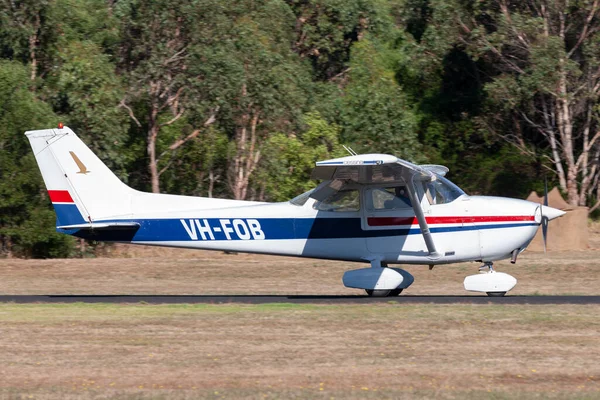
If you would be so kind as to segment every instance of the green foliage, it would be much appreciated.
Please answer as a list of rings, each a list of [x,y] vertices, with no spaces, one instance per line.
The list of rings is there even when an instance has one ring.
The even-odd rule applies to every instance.
[[[290,43],[293,39],[291,28],[294,22],[293,15],[288,7],[284,3],[277,1],[261,1],[249,3],[239,3],[223,5],[210,15],[201,14],[202,27],[207,30],[194,42],[189,51],[193,61],[190,66],[190,71],[195,78],[190,82],[195,91],[202,94],[198,99],[207,102],[210,106],[219,105],[220,109],[219,113],[230,136],[235,136],[235,129],[240,127],[243,119],[253,112],[258,112],[264,122],[270,125],[268,129],[277,129],[274,125],[291,123],[299,119],[311,83],[307,69],[290,47]]]
[[[0,59],[0,97],[2,104],[0,111],[0,180],[0,254],[11,253],[22,256],[46,257],[65,256],[71,252],[73,242],[72,238],[55,232],[55,217],[50,205],[39,171],[23,131],[56,125],[57,119],[48,105],[37,100],[29,90],[30,83],[27,69],[19,63]]]
[[[395,49],[370,38],[365,38],[353,46],[350,64],[349,81],[340,102],[340,124],[343,128],[342,140],[353,146],[356,151],[389,153],[417,162],[420,158],[420,146],[417,139],[417,119],[413,108],[406,94],[395,79],[395,68],[398,64],[398,55]]]
[[[218,130],[213,127],[208,127],[200,135],[183,146],[173,153],[167,152],[164,157],[164,161],[159,165],[166,170],[161,176],[164,191],[168,193],[212,197],[226,197],[227,195],[223,186],[226,176],[227,156],[229,140],[224,132]],[[168,145],[180,137],[190,133],[191,125],[184,119],[165,128],[163,140],[159,145],[159,151],[166,151]]]
[[[40,57],[44,58],[48,57],[48,50],[55,38],[52,26],[45,23],[51,4],[49,0],[26,0],[22,1],[4,1],[0,2],[0,43],[0,57],[19,61],[26,64],[31,62],[31,41],[33,40],[43,45],[36,49],[36,59]]]
[[[600,38],[597,4],[589,2],[567,3],[555,2],[539,5],[536,1],[516,2],[481,2],[473,11],[463,4],[456,4],[460,15],[471,13],[471,18],[464,26],[459,36],[467,51],[485,64],[487,77],[482,86],[487,96],[484,106],[485,113],[480,119],[489,131],[506,140],[532,159],[545,155],[554,169],[561,187],[568,195],[567,201],[573,205],[586,205],[595,190],[590,183],[598,179],[597,169],[600,151],[599,143],[588,139],[588,132],[597,131],[600,119],[596,106],[600,92],[598,81],[600,70],[597,51]]]
[[[263,184],[266,198],[273,201],[286,201],[314,187],[316,183],[310,180],[310,175],[316,161],[344,155],[344,150],[338,142],[340,127],[334,124],[329,124],[315,111],[304,116],[304,121],[308,128],[305,132],[300,135],[277,133],[271,136],[267,141],[264,147],[265,155],[265,161],[259,175],[259,179]]]
[[[133,155],[129,154],[125,146],[128,134],[129,119],[126,113],[118,105],[124,94],[124,88],[119,78],[115,73],[115,66],[108,55],[102,53],[102,49],[91,41],[70,41],[57,55],[60,65],[47,80],[46,92],[56,111],[61,117],[64,123],[77,132],[101,159],[122,178],[126,178],[125,165]]]
[[[330,79],[343,71],[346,67],[349,60],[352,44],[359,40],[368,32],[378,36],[385,36],[393,29],[393,25],[388,2],[380,0],[291,0],[289,2],[296,16],[294,49],[302,56],[311,60],[314,68],[314,75],[321,80]]]
[[[91,42],[102,48],[106,52],[112,54],[117,52],[120,39],[118,29],[119,25],[110,8],[103,2],[95,0],[55,0],[49,10],[48,23],[58,32],[57,47],[59,51],[72,42]]]
[[[503,133],[510,133],[514,128],[511,114],[499,117],[501,110],[511,111],[523,101],[521,84],[513,74],[492,78],[494,65],[487,63],[483,57],[486,47],[465,46],[465,30],[472,37],[481,37],[487,35],[484,27],[467,25],[486,3],[465,3],[449,1],[419,1],[409,2],[411,8],[401,8],[398,15],[405,20],[417,43],[413,42],[407,47],[411,65],[406,74],[400,75],[400,82],[414,82],[404,87],[416,103],[419,136],[424,155],[429,162],[443,164],[450,168],[449,177],[468,192],[476,194],[491,194],[524,197],[539,180],[543,151],[528,153],[518,150],[503,137]],[[494,43],[502,43],[501,35],[496,35],[486,50]],[[507,185],[511,180],[520,184]]]

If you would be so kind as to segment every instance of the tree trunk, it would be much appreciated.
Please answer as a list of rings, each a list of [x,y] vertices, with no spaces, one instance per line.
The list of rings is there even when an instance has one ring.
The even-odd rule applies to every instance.
[[[30,77],[31,81],[35,81],[37,74],[37,61],[36,52],[38,40],[38,33],[41,23],[39,12],[37,12],[35,18],[33,33],[29,38],[29,49],[31,66],[31,70]]]
[[[557,107],[558,122],[563,151],[563,158],[567,165],[567,179],[566,186],[568,199],[567,200],[569,204],[576,206],[579,204],[579,196],[577,182],[578,169],[575,160],[573,148],[573,122],[569,102],[569,95],[567,85],[567,72],[565,66],[566,61],[562,58],[559,63],[560,68],[559,91],[559,96],[556,101]],[[561,37],[562,35],[562,19],[561,21]]]
[[[157,165],[156,148],[156,140],[160,127],[157,120],[158,112],[158,107],[154,105],[153,106],[150,113],[148,134],[147,141],[147,151],[149,158],[149,170],[151,179],[152,193],[160,193],[160,189],[159,174]]]
[[[260,159],[260,150],[256,150],[257,144],[257,126],[259,117],[259,113],[255,112],[252,117],[250,123],[250,138],[248,138],[248,131],[247,122],[250,116],[247,114],[242,117],[242,126],[237,130],[236,137],[236,147],[237,149],[233,165],[233,169],[231,173],[232,177],[229,184],[235,199],[238,200],[243,200],[246,198],[250,178],[256,167]]]
[[[589,162],[589,153],[590,151],[589,138],[592,110],[592,103],[588,101],[586,118],[583,133],[583,145],[582,154],[580,155],[581,163],[580,168],[582,172],[582,178],[579,196],[579,206],[585,206],[588,195],[588,189],[593,173],[590,173]],[[578,164],[580,163],[578,159]]]
[[[567,191],[567,184],[566,175],[563,168],[561,158],[559,152],[557,140],[557,135],[553,120],[555,118],[550,118],[550,109],[552,105],[548,106],[547,102],[545,97],[542,97],[542,108],[545,127],[544,134],[549,141],[552,153],[552,159],[554,163],[559,180],[560,187],[563,191]]]
[[[235,155],[234,164],[232,192],[235,200],[243,200],[243,194],[245,190],[244,185],[244,181],[245,173],[244,169],[245,165],[246,149],[246,125],[237,129],[236,140],[237,154]]]
[[[214,185],[215,183],[218,179],[220,175],[216,175],[215,177],[214,170],[211,168],[209,171],[209,184],[207,197],[212,198],[213,196]]]
[[[577,171],[576,167],[570,168],[567,175],[567,188],[568,202],[570,205],[577,206],[579,205],[579,197],[577,181]]]

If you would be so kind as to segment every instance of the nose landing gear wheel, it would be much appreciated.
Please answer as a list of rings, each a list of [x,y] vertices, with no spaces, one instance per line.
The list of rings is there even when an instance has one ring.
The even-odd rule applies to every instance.
[[[365,289],[365,291],[369,297],[388,297],[397,296],[401,293],[403,289],[399,288],[401,289],[387,290],[383,290]]]
[[[465,290],[474,292],[485,293],[490,297],[503,297],[508,291],[512,290],[517,283],[517,279],[508,274],[501,272],[497,272],[494,270],[492,262],[486,262],[479,269],[480,274],[467,276],[463,282]]]

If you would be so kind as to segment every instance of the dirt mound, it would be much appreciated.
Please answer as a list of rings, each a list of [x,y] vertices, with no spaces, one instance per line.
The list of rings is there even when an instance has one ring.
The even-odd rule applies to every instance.
[[[566,215],[554,220],[549,223],[547,243],[547,250],[552,251],[577,250],[585,250],[589,248],[588,217],[588,208],[569,205],[564,199],[556,186],[548,194],[548,206],[565,211]],[[543,251],[543,245],[542,230],[539,229],[534,239],[529,246],[527,250],[536,251]],[[539,196],[536,192],[532,191],[526,199],[535,203],[542,204],[544,200],[543,196]]]

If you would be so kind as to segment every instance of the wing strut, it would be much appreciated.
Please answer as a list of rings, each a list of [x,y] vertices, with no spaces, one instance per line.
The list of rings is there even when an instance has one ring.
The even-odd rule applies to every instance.
[[[441,255],[436,248],[422,209],[420,199],[418,198],[416,188],[414,184],[413,177],[409,176],[406,180],[407,184],[409,187],[408,191],[414,212],[419,224],[421,232],[425,241],[425,243],[429,252],[429,257],[433,259],[441,258]]]

